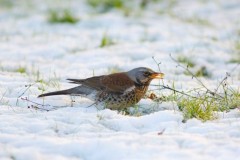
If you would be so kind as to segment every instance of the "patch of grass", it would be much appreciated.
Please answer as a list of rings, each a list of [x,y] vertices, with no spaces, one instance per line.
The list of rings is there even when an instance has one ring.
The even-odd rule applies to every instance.
[[[190,74],[189,71],[184,71],[184,74],[190,76],[192,76],[192,74],[196,77],[202,77],[211,78],[212,74],[210,72],[206,67],[207,66],[201,66],[200,68],[194,71],[190,71],[192,72]]]
[[[234,109],[238,107],[240,107],[240,91],[233,90],[231,91],[230,100],[228,102],[229,109]]]
[[[36,80],[36,83],[40,84],[38,85],[38,89],[43,92],[47,90],[47,87],[51,87],[55,88],[59,90],[60,88],[59,78],[57,76],[55,72],[54,71],[54,76],[52,77],[50,77],[46,80],[42,78],[43,79],[40,79]]]
[[[236,41],[234,47],[234,52],[235,52],[232,58],[229,62],[232,63],[240,63],[240,41]]]
[[[211,94],[207,92],[202,92],[202,88],[196,89],[196,88],[191,91],[185,92],[181,91],[181,93],[179,92],[174,92],[173,90],[172,94],[165,95],[160,97],[161,98],[156,98],[152,99],[153,101],[158,102],[172,102],[176,103],[179,109],[183,114],[184,120],[183,118],[183,122],[185,122],[189,119],[194,118],[198,119],[204,122],[204,121],[211,120],[218,118],[217,116],[217,112],[227,112],[233,109],[240,107],[240,92],[238,88],[238,90],[230,88],[226,82],[222,82],[221,85],[222,89],[222,93],[218,92],[218,93]],[[192,95],[198,95],[196,96],[190,96]],[[174,90],[176,89],[171,88]]]
[[[17,72],[22,73],[20,74],[26,73],[26,68],[21,66],[14,71]]]
[[[59,84],[60,79],[57,75],[56,72],[54,72],[53,77],[49,77],[48,84],[49,86],[57,89],[60,89],[60,82]]]
[[[40,73],[39,68],[36,68],[33,64],[32,67],[30,71],[31,72],[27,74],[30,76],[30,81],[34,81],[37,86],[39,90],[43,92],[47,90],[48,87],[52,87],[56,89],[60,89],[60,79],[57,75],[56,72],[50,73],[52,74],[48,76],[50,77],[45,77]]]
[[[210,78],[211,77],[211,73],[209,72],[205,66],[200,67],[196,72],[195,75],[197,77],[206,77]]]
[[[104,48],[102,47],[110,46],[115,44],[113,40],[111,39],[113,38],[111,38],[105,33],[102,38],[101,41],[101,43],[99,47]]]
[[[240,88],[236,89],[231,88],[231,86],[227,83],[231,73],[226,75],[217,85],[215,89],[209,89],[208,86],[203,83],[197,76],[197,75],[190,70],[175,59],[170,55],[172,60],[177,63],[177,65],[183,69],[197,81],[200,86],[198,88],[194,88],[188,91],[179,91],[175,89],[174,82],[172,87],[167,86],[163,85],[159,85],[159,91],[166,89],[170,90],[173,94],[166,95],[159,97],[155,96],[151,99],[159,103],[164,101],[167,102],[173,102],[177,104],[180,110],[183,114],[184,119],[183,122],[187,120],[192,118],[196,118],[202,121],[212,120],[217,118],[217,112],[227,112],[231,109],[240,108]],[[206,74],[203,67],[200,74],[201,76]],[[234,72],[238,67],[234,67],[230,72]],[[157,62],[155,61],[157,65]]]
[[[145,8],[152,3],[164,3],[165,4],[164,7],[167,11],[168,10],[174,7],[175,5],[176,7],[177,1],[178,0],[166,0],[168,1],[162,0],[141,0],[140,5],[141,8]]]
[[[159,2],[163,4],[161,5],[164,7],[159,8],[157,12],[157,13],[161,15],[165,14],[163,15],[168,15],[175,18],[178,16],[174,14],[173,9],[177,4],[179,2],[176,0],[167,0],[169,1],[162,0],[158,0],[155,2]]]
[[[42,93],[46,91],[46,86],[48,85],[47,82],[46,82],[42,79],[37,81],[35,81],[39,84],[38,87],[38,91],[39,89]]]
[[[48,21],[51,23],[67,23],[74,24],[78,22],[79,20],[80,19],[73,15],[73,14],[70,10],[66,9],[62,11],[53,10],[49,11],[48,16]]]
[[[133,108],[132,112],[131,110],[128,110],[130,116],[131,115],[137,117],[143,116],[142,115],[142,114],[140,110],[140,105],[139,104],[135,104],[133,107]]]
[[[195,118],[199,119],[203,121],[211,120],[216,118],[216,115],[214,114],[218,107],[215,101],[215,99],[212,99],[205,95],[205,96],[200,97],[196,98],[187,98],[181,99],[178,103],[179,110],[183,112],[184,121],[188,119]]]
[[[220,40],[216,37],[214,36],[210,38],[211,40],[216,42]]]
[[[10,8],[14,6],[14,1],[12,0],[0,0],[0,8]]]
[[[240,63],[240,56],[233,56],[233,58],[228,62],[231,63]]]
[[[202,18],[196,15],[194,15],[191,17],[183,17],[172,11],[166,10],[168,11],[166,11],[162,13],[166,13],[171,17],[181,21],[187,23],[199,26],[205,26],[212,27],[215,25],[213,24],[207,19],[206,18]],[[161,14],[161,12],[158,13]]]
[[[93,8],[99,7],[103,8],[104,11],[107,11],[114,8],[118,9],[123,8],[124,8],[124,0],[87,0],[87,2],[90,6],[95,7]]]
[[[96,9],[101,12],[106,12],[110,10],[115,9],[119,10],[123,12],[125,16],[134,15],[138,16],[141,15],[142,11],[147,8],[150,4],[165,2],[169,8],[175,5],[177,1],[175,0],[164,1],[160,0],[139,0],[135,1],[117,0],[87,0],[87,3],[96,10]]]
[[[35,78],[35,82],[39,81],[40,79],[40,73],[39,69],[35,70],[36,69],[32,68],[32,74]]]
[[[178,62],[181,63],[182,63],[186,65],[191,68],[195,66],[196,65],[193,61],[193,60],[185,56],[179,56],[177,59]]]
[[[205,121],[215,119],[217,118],[216,113],[217,112],[221,111],[222,112],[231,110],[229,109],[234,109],[240,106],[240,93],[239,91],[228,88],[225,86],[223,86],[224,90],[223,96],[222,98],[214,96],[211,96],[207,94],[204,94],[198,97],[192,98],[191,97],[180,99],[177,103],[179,107],[179,109],[183,112],[184,120],[190,119],[192,118],[196,118],[200,120]]]
[[[197,25],[206,26],[213,26],[211,22],[206,19],[198,17],[199,16],[192,16],[194,17],[186,18],[182,18],[183,21],[189,23]]]
[[[240,41],[236,41],[235,43],[235,47],[236,51],[240,52]],[[240,34],[239,37],[240,39]]]

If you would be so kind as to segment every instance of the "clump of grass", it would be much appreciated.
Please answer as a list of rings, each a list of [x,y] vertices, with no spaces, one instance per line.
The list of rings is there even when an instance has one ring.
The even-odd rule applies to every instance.
[[[93,8],[99,7],[103,8],[104,11],[107,11],[114,8],[118,9],[123,8],[124,8],[124,0],[87,0],[87,2],[90,6],[95,7]]]
[[[34,81],[36,82],[40,80],[40,73],[39,69],[35,69],[33,65],[31,73],[34,77]]]
[[[219,95],[214,96],[209,94],[205,93],[200,96],[196,97],[189,97],[181,99],[177,102],[179,109],[183,112],[184,120],[184,121],[188,119],[195,118],[205,121],[215,119],[217,118],[216,112],[222,111],[220,112],[229,111],[230,109],[234,109],[240,106],[240,92],[236,90],[233,90],[229,88],[226,88],[226,86],[223,86],[224,93],[219,96]]]
[[[39,68],[37,68],[33,65],[31,69],[31,72],[29,73],[32,77],[31,76],[31,81],[35,81],[34,82],[39,84],[38,89],[42,91],[45,91],[46,89],[46,87],[52,87],[58,89],[60,89],[60,82],[59,84],[60,79],[57,75],[56,72],[52,72],[53,76],[52,75],[47,78],[43,78],[45,77],[40,73]]]
[[[102,47],[110,46],[114,44],[115,44],[111,37],[110,37],[105,33],[102,38],[101,41],[101,43],[99,47],[104,48]]]
[[[37,109],[49,111],[48,109],[44,109],[44,106],[50,106],[48,105],[44,105],[44,98],[43,100],[43,104],[40,104],[36,102],[34,102],[28,99],[27,97],[23,98],[22,96],[23,96],[27,93],[31,92],[31,87],[36,86],[41,92],[42,93],[46,91],[48,87],[52,87],[58,89],[59,91],[60,87],[59,79],[54,71],[54,77],[51,76],[47,78],[49,79],[43,78],[43,77],[40,73],[38,69],[32,68],[32,70],[31,75],[34,76],[34,83],[27,85],[25,85],[25,89],[26,88],[18,97],[16,103],[17,106],[18,104],[19,99],[33,103],[34,105],[28,106],[28,108],[34,108],[35,105],[36,108],[34,109]],[[42,107],[39,107],[40,106]]]
[[[47,87],[52,87],[58,89],[60,89],[60,86],[59,79],[54,71],[54,76],[52,77],[47,78],[49,79],[40,78],[35,81],[38,85],[38,89],[43,92],[46,91]]]
[[[207,66],[202,66],[194,72],[190,73],[189,67],[190,68],[192,68],[196,66],[196,63],[191,59],[185,56],[179,56],[176,61],[179,63],[184,64],[187,66],[187,70],[185,70],[184,74],[187,75],[192,75],[192,74],[197,77],[206,77],[210,78],[211,76],[211,74],[206,67]]]
[[[147,8],[145,7],[149,4],[149,0],[142,0],[140,4],[141,8]]]
[[[207,96],[208,95],[204,95],[204,96],[196,98],[184,98],[179,101],[178,104],[179,109],[183,112],[184,121],[186,121],[188,119],[195,118],[199,119],[203,121],[211,120],[216,118],[216,115],[214,114],[218,107],[216,103],[215,104],[215,99],[212,98]]]
[[[198,82],[200,86],[199,88],[195,88],[188,91],[179,91],[175,89],[174,85],[171,87],[163,85],[157,85],[160,87],[159,90],[166,89],[171,90],[173,94],[166,95],[162,97],[158,98],[154,97],[153,101],[159,102],[164,101],[168,101],[175,102],[178,106],[180,111],[182,111],[184,119],[183,122],[187,120],[192,118],[196,118],[202,121],[212,120],[217,118],[217,112],[227,112],[231,109],[234,109],[240,107],[240,90],[233,89],[229,86],[228,81],[230,74],[228,73],[217,86],[214,90],[210,90],[194,73],[189,70],[189,68],[182,65],[175,59],[170,55],[172,60],[176,62],[178,66],[182,68]],[[236,67],[231,71],[233,72],[238,67]]]
[[[177,14],[170,10],[168,10],[164,12],[159,11],[159,14],[167,13],[170,16],[175,19],[182,21],[182,22],[191,24],[199,26],[205,26],[212,27],[215,25],[211,23],[208,19],[199,17],[200,16],[195,15],[191,17],[183,17]]]
[[[193,60],[185,56],[179,56],[177,59],[178,62],[181,63],[182,63],[186,65],[191,68],[195,66],[196,65],[193,61]]]
[[[229,109],[234,109],[238,107],[240,107],[240,91],[234,90],[231,91],[230,100],[228,102]]]
[[[48,21],[51,23],[69,23],[74,24],[78,22],[79,20],[80,19],[73,15],[73,14],[70,10],[66,9],[62,11],[53,10],[49,11],[48,16]]]
[[[235,42],[235,48],[239,53],[240,51],[240,41],[236,41],[238,42]],[[240,39],[240,36],[239,37]]]
[[[206,66],[203,66],[201,67],[196,71],[195,76],[198,77],[206,77],[210,78],[211,77],[211,73],[207,70]]]
[[[14,6],[14,1],[8,0],[0,0],[0,8],[6,7],[4,8],[10,8]]]
[[[194,17],[186,18],[181,19],[185,22],[197,25],[206,26],[212,26],[212,23],[209,23],[211,22],[206,19],[201,18],[197,16],[192,16]]]
[[[235,53],[232,58],[229,62],[232,63],[240,63],[240,41],[236,41],[234,47],[234,51]]]
[[[239,90],[233,89],[228,86],[227,82],[227,78],[224,78],[224,81],[220,82],[220,83],[215,91],[216,92],[213,92],[204,86],[200,88],[196,88],[190,91],[178,91],[174,88],[173,88],[166,86],[162,86],[161,90],[162,89],[167,89],[172,90],[172,94],[166,95],[163,96],[159,98],[155,97],[151,100],[153,100],[157,102],[172,102],[176,103],[179,109],[183,114],[184,120],[183,118],[183,122],[185,122],[189,119],[194,118],[196,118],[204,122],[210,120],[216,119],[217,117],[217,112],[227,112],[233,109],[240,107],[240,94]],[[222,88],[222,92],[218,91],[221,86]]]
[[[160,2],[163,3],[161,8],[160,6],[157,12],[158,14],[163,15],[163,14],[168,15],[175,18],[178,16],[175,14],[174,15],[173,9],[178,3],[178,1],[176,0],[170,0],[166,1],[158,0],[151,0],[156,3],[156,2]]]
[[[141,0],[140,3],[140,7],[144,9],[145,8],[150,4],[153,3],[160,3],[158,2],[163,3],[164,3],[164,9],[169,10],[173,8],[175,5],[176,7],[177,1],[178,0],[170,0],[166,1],[158,0]]]
[[[161,0],[141,0],[135,1],[117,0],[87,0],[87,3],[92,7],[95,9],[96,9],[101,12],[106,12],[110,10],[115,9],[119,10],[123,12],[125,16],[128,16],[134,12],[138,15],[150,4],[152,3],[156,3],[160,1]],[[169,0],[170,3],[168,4],[174,4],[171,2],[177,1],[175,0]]]
[[[233,58],[228,62],[233,63],[240,63],[240,56],[236,55],[237,56],[233,56]]]
[[[42,93],[46,91],[46,86],[48,85],[47,82],[42,79],[37,81],[35,81],[39,84],[38,87],[38,91],[39,89]]]
[[[22,73],[20,74],[26,73],[26,68],[21,66],[14,71],[17,72]]]
[[[140,109],[140,105],[139,104],[135,104],[133,107],[133,109],[131,112],[129,109],[129,114],[135,116],[135,117],[139,117],[143,115],[142,114],[139,109]]]

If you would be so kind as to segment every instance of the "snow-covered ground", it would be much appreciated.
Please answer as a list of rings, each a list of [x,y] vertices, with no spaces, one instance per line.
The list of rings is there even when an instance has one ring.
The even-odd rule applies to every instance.
[[[160,64],[161,71],[165,73],[164,83],[170,85],[174,82],[177,89],[191,89],[199,85],[170,59],[169,53],[174,57],[182,55],[189,57],[196,63],[197,67],[205,66],[211,73],[211,78],[202,80],[210,87],[214,89],[227,72],[231,72],[230,85],[236,88],[240,87],[240,69],[232,70],[237,64],[228,62],[239,54],[235,44],[239,41],[240,33],[240,0],[215,0],[211,1],[199,0],[166,1],[150,4],[144,11],[135,7],[128,17],[122,11],[116,10],[100,13],[82,1],[73,0],[69,1],[59,0],[46,1],[36,0],[29,1],[21,0],[16,1],[0,0],[0,155],[0,159],[19,159],[23,160],[38,159],[197,159],[238,159],[240,155],[240,112],[238,108],[227,113],[219,113],[219,119],[203,122],[195,119],[191,119],[182,124],[183,116],[175,104],[165,102],[159,105],[147,99],[140,101],[139,106],[145,109],[146,113],[141,116],[127,116],[108,109],[98,110],[95,106],[87,107],[93,103],[87,99],[79,97],[74,97],[75,103],[67,96],[58,96],[41,99],[36,97],[43,92],[53,91],[75,86],[67,83],[66,78],[85,78],[95,75],[109,74],[112,70],[125,71],[141,66],[149,67],[157,71],[158,67],[152,58],[153,55]],[[47,21],[49,10],[69,8],[81,20],[75,24],[52,24]],[[31,108],[32,103],[18,97],[25,97],[34,102],[59,106],[57,110],[47,112]],[[103,36],[109,37],[115,44],[104,48],[99,47]],[[42,84],[34,81],[42,79]],[[157,80],[152,84],[159,84]],[[149,89],[157,88],[153,86]]]

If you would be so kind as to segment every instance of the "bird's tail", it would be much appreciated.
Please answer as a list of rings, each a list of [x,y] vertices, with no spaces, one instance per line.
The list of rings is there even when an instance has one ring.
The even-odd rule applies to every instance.
[[[55,92],[51,92],[39,95],[38,97],[52,96],[57,95],[90,95],[88,94],[92,93],[93,90],[90,88],[83,86],[80,86],[72,88],[66,90],[56,91]]]
[[[57,95],[68,95],[69,94],[68,90],[63,90],[59,91],[51,92],[39,95],[38,97],[52,96]]]

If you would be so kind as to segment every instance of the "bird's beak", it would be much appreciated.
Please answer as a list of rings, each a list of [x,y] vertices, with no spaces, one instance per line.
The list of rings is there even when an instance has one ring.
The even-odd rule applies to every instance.
[[[157,72],[153,73],[150,77],[150,78],[155,79],[163,79],[164,75],[164,73],[158,73]]]

